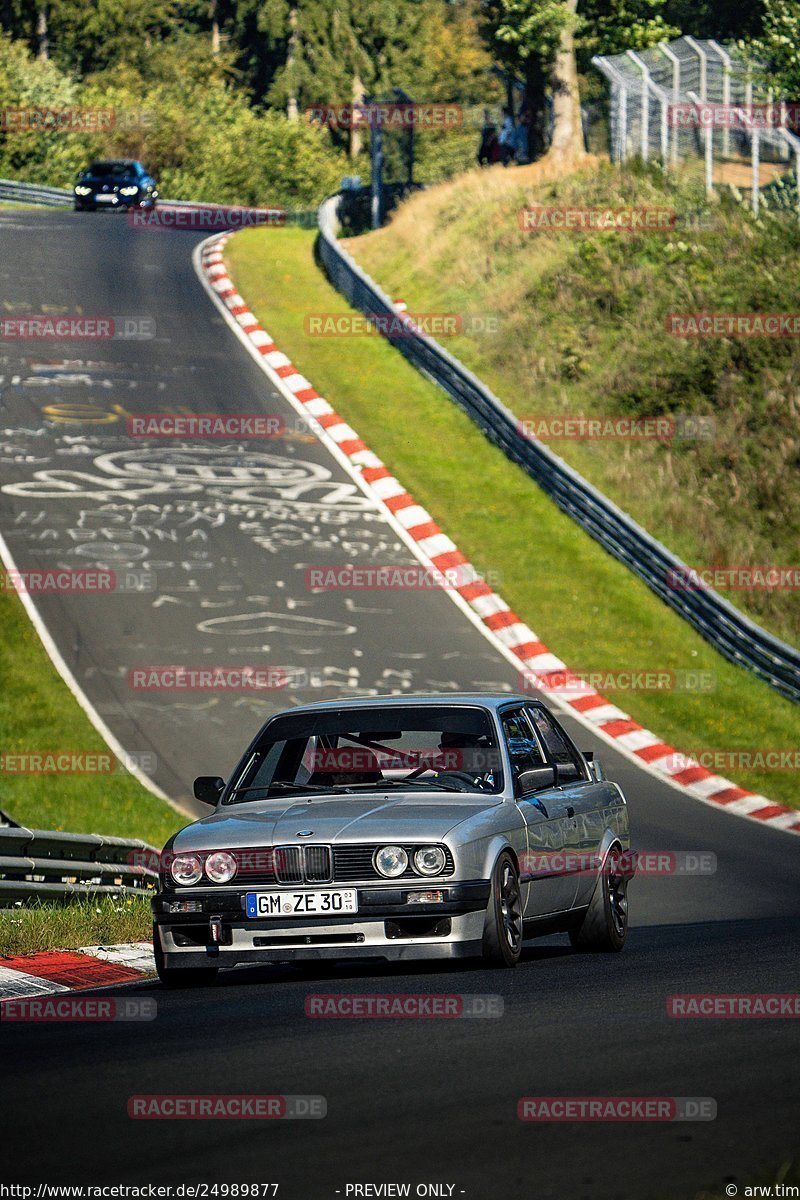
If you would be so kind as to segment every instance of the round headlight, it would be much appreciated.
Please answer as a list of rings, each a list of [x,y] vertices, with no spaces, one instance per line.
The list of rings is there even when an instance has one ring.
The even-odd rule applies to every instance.
[[[224,851],[212,853],[206,860],[205,867],[206,876],[214,882],[222,884],[230,881],[236,873],[237,865],[235,858],[229,853]]]
[[[402,847],[394,845],[388,845],[377,850],[374,856],[374,864],[378,872],[385,877],[392,878],[402,875],[408,865],[408,855]]]
[[[441,874],[446,864],[445,852],[438,846],[426,846],[416,851],[414,855],[414,866],[419,873],[428,876],[433,876]]]
[[[171,871],[174,881],[182,886],[189,886],[198,882],[202,876],[202,862],[199,856],[194,854],[177,854],[171,864]]]

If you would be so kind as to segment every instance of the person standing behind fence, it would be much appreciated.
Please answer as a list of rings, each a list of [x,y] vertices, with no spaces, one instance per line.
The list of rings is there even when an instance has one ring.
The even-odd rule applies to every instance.
[[[529,137],[530,113],[526,108],[519,116],[514,137],[514,144],[515,160],[518,165],[523,165],[530,162],[529,151]]]
[[[496,161],[496,157],[492,155],[497,143],[497,134],[496,127],[492,121],[489,109],[484,109],[484,122],[481,133],[481,139],[478,154],[478,162],[481,167]]]
[[[509,163],[514,156],[515,148],[515,127],[513,117],[510,109],[504,108],[504,117],[499,138],[501,153],[501,159],[504,166],[508,166]]]

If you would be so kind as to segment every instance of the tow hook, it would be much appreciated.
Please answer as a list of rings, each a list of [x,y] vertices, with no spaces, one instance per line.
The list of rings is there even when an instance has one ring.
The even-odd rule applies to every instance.
[[[210,944],[209,949],[218,954],[222,938],[222,917],[219,915],[212,915],[209,920],[209,938]]]

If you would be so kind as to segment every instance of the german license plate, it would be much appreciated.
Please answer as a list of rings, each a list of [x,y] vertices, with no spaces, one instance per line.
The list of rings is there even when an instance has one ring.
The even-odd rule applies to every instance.
[[[95,196],[96,202],[104,203],[105,202],[110,203],[114,203],[116,200],[116,196],[110,195],[99,194]]]
[[[301,917],[310,915],[319,916],[353,914],[358,912],[357,893],[356,889],[339,889],[335,890],[319,890],[300,892],[246,892],[246,913],[249,918],[270,917]]]

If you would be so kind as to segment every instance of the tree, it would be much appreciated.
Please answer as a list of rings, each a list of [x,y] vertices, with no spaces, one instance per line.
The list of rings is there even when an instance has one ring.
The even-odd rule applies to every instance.
[[[632,49],[636,51],[648,48],[663,40],[667,41],[679,36],[682,26],[670,13],[670,5],[660,0],[584,0],[581,4],[578,58],[580,68],[589,69],[591,57],[596,54],[613,55]],[[691,21],[685,29],[696,36],[703,36]]]
[[[584,153],[578,84],[578,51],[584,66],[593,53],[615,53],[628,48],[644,48],[678,33],[662,16],[663,0],[581,0],[537,0],[484,0],[486,27],[493,53],[507,72],[525,79],[527,100],[533,115],[541,120],[548,98],[552,100],[553,128],[551,149],[561,159],[578,160]]]
[[[148,56],[156,44],[181,29],[177,0],[47,0],[47,17],[50,55],[62,69],[84,75],[123,63],[146,74]]]
[[[527,103],[534,118],[533,128],[542,127],[548,94],[553,96],[553,143],[559,156],[578,159],[584,152],[580,125],[574,45],[577,0],[487,0],[484,9],[487,31],[496,57],[507,72],[525,79]]]
[[[742,45],[742,49],[762,65],[761,74],[765,85],[772,88],[776,97],[794,100],[800,95],[800,7],[796,0],[764,0],[763,33],[748,45]]]
[[[283,40],[286,50],[284,61],[277,71],[267,96],[270,103],[289,109],[293,103],[304,109],[320,105],[362,103],[366,95],[383,95],[396,85],[410,91],[423,70],[427,45],[425,18],[432,0],[405,0],[402,9],[392,0],[315,0],[297,4],[292,0],[274,0],[267,14],[267,28],[274,40]],[[361,142],[355,129],[347,131],[351,155],[357,153]]]

